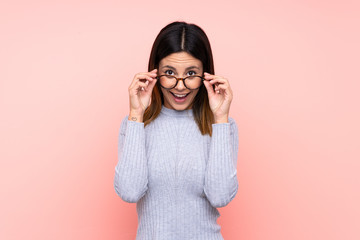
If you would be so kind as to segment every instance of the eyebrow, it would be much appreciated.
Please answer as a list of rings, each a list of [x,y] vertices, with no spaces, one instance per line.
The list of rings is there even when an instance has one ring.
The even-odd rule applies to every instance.
[[[174,67],[169,65],[166,65],[162,67],[162,69],[165,68],[169,68],[176,71],[176,67],[175,69]],[[199,70],[200,70],[200,68],[196,66],[189,66],[191,67],[187,67],[185,70],[185,71],[191,69],[195,68]]]

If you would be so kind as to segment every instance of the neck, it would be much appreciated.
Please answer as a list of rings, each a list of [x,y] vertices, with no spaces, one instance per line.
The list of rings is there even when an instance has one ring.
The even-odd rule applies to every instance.
[[[190,109],[181,110],[177,110],[166,107],[163,104],[162,106],[161,113],[162,113],[169,116],[180,117],[184,117],[193,116],[193,111],[190,107]]]

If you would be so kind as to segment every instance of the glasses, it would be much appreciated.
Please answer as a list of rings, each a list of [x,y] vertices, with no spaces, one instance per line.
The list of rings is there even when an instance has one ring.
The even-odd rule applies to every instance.
[[[156,77],[156,79],[160,81],[159,82],[160,86],[167,90],[175,88],[180,80],[182,80],[185,87],[190,90],[195,90],[199,88],[204,80],[205,80],[203,77],[199,76],[188,76],[184,78],[178,78],[174,76],[170,75],[161,75]]]

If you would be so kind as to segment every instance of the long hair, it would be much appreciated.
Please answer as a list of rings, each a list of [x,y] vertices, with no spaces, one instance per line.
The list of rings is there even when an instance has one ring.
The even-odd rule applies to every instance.
[[[201,61],[203,66],[203,71],[211,74],[215,74],[214,69],[213,58],[210,43],[204,31],[199,26],[181,21],[176,21],[169,24],[162,29],[154,41],[150,55],[148,66],[148,71],[158,68],[160,60],[173,53],[184,51]],[[192,109],[194,118],[200,130],[203,135],[207,134],[212,135],[212,125],[214,122],[214,117],[209,105],[208,94],[205,86],[202,84],[192,103]],[[155,119],[160,114],[162,105],[164,101],[163,95],[158,81],[153,89],[151,99],[151,103],[145,111],[143,120],[145,126]]]

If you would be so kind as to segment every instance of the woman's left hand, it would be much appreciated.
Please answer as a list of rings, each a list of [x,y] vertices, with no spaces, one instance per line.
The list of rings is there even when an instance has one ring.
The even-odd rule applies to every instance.
[[[227,123],[229,114],[230,105],[233,97],[233,94],[229,84],[228,80],[222,76],[212,75],[208,73],[204,73],[204,77],[205,79],[204,84],[206,88],[208,93],[209,103],[211,109],[214,115],[215,123]],[[216,85],[214,90],[213,85]]]

